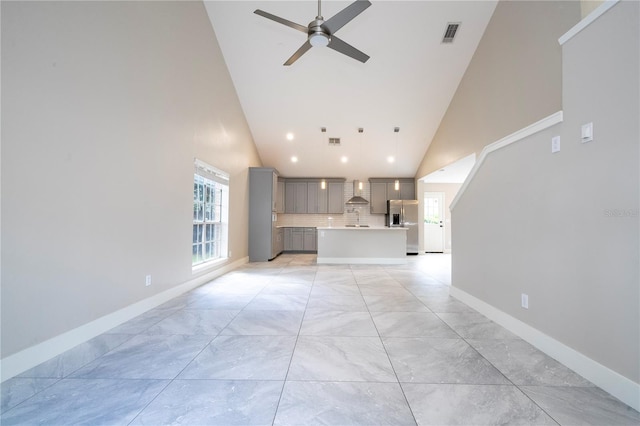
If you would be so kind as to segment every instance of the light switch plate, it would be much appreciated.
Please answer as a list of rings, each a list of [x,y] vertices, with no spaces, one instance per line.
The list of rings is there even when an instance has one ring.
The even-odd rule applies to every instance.
[[[559,152],[560,150],[560,136],[556,136],[552,138],[551,145],[551,152],[554,153]]]
[[[589,142],[593,140],[593,122],[582,125],[581,132],[581,142],[584,143]]]

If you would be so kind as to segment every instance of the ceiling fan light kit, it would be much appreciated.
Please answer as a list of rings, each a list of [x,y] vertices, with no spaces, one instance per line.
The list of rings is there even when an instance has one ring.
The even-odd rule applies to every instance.
[[[307,40],[284,64],[284,66],[290,66],[312,47],[328,47],[338,52],[364,63],[369,59],[369,56],[350,45],[334,35],[337,31],[370,6],[372,4],[367,0],[357,0],[326,21],[324,19],[321,14],[321,0],[318,0],[318,14],[315,20],[309,23],[306,27],[301,25],[258,9],[254,11],[254,13],[307,34]]]

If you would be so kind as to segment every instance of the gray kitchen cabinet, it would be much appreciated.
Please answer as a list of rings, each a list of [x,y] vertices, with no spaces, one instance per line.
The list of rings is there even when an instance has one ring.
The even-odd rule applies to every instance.
[[[407,200],[412,200],[416,199],[415,192],[415,181],[411,180],[412,181],[401,181],[400,184],[400,198],[398,199]]]
[[[303,233],[303,250],[308,251],[317,252],[317,232],[316,228],[304,228]]]
[[[290,235],[290,251],[304,251],[304,228],[291,228]]]
[[[278,180],[277,184],[276,203],[276,213],[285,213],[285,182],[282,180]]]
[[[395,178],[369,178],[370,186],[370,213],[375,214],[387,214],[387,200],[399,199],[400,200],[411,200],[416,199],[415,194],[415,181],[411,178],[399,178],[399,190],[395,190]]]
[[[342,214],[344,211],[344,182],[327,182],[328,192],[327,213],[332,214]]]
[[[391,180],[393,181],[387,182],[387,192],[386,196],[387,196],[386,200],[395,200],[400,199],[400,193],[399,186],[397,191],[395,188],[395,180]],[[385,210],[386,212],[386,207]]]
[[[249,257],[250,261],[267,261],[272,259],[278,255],[277,247],[277,231],[275,221],[275,196],[277,188],[273,188],[277,183],[277,170],[270,168],[252,168],[249,169]]]
[[[285,183],[285,213],[292,213],[294,214],[307,213],[307,181],[291,181],[287,180]]]
[[[383,181],[382,182],[376,181],[375,182],[370,180],[370,214],[386,214],[387,210],[386,202],[387,200],[387,183]]]
[[[307,213],[327,213],[327,188],[323,189],[320,181],[308,181],[307,184]]]
[[[305,228],[299,227],[287,227],[283,229],[283,251],[300,252],[317,252],[317,232],[316,228],[309,227]]]

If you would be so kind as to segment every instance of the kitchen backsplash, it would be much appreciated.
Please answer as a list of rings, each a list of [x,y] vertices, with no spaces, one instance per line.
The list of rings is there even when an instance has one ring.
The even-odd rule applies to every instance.
[[[365,205],[354,205],[356,206],[344,205],[344,214],[278,214],[277,219],[277,226],[308,227],[325,227],[329,226],[338,227],[342,227],[348,224],[356,224],[359,216],[359,223],[362,225],[368,225],[374,227],[380,227],[385,226],[385,215],[381,214],[370,214],[370,204]],[[344,187],[344,203],[353,196],[353,182],[345,182]],[[369,182],[363,182],[364,186],[360,196],[370,201],[370,187]]]

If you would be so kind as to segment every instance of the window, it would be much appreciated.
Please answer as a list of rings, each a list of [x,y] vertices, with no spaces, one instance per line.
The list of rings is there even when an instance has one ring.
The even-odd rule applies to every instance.
[[[195,163],[193,201],[193,228],[192,251],[192,266],[200,265],[210,261],[228,257],[227,241],[228,225],[228,174],[217,169],[197,159]]]

